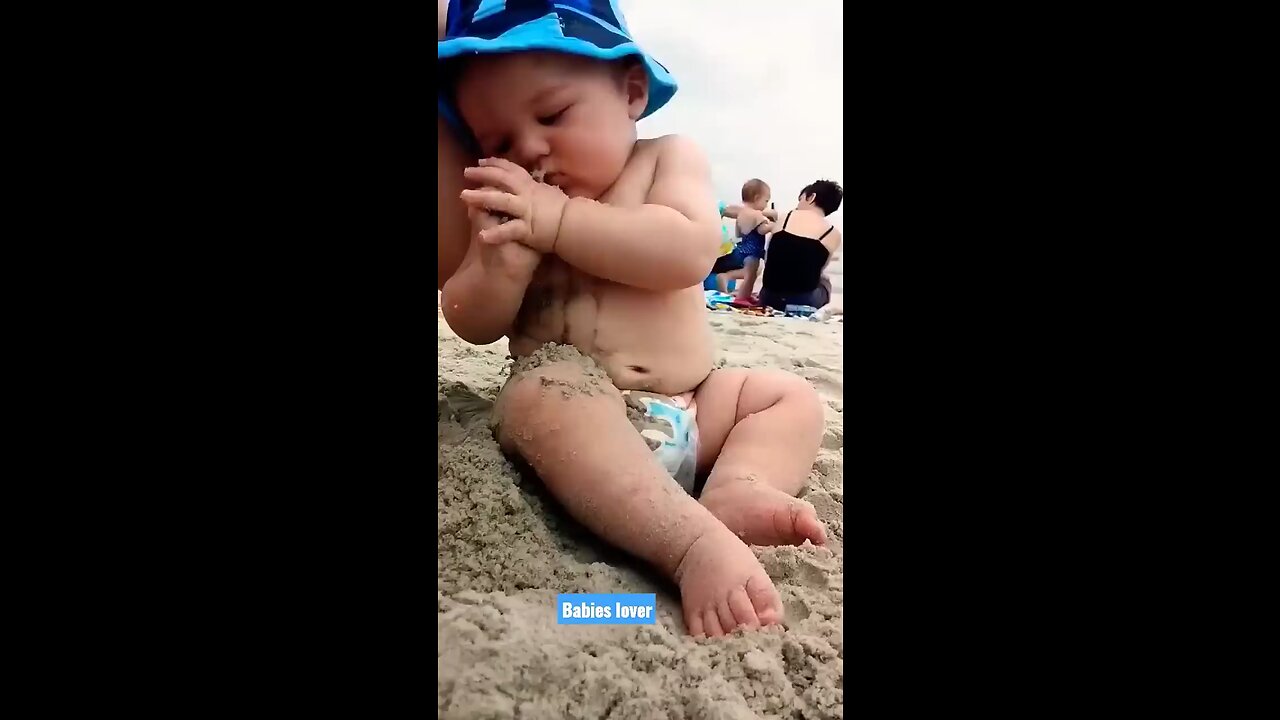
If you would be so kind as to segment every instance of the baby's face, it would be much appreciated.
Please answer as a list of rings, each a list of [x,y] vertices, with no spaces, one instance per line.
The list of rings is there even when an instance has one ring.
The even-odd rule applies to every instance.
[[[638,63],[625,69],[619,65],[556,53],[529,52],[478,56],[467,61],[458,79],[457,105],[463,119],[480,144],[482,157],[493,156],[512,160],[532,173],[543,171],[546,182],[559,186],[568,196],[598,198],[619,178],[636,140],[635,124],[648,102],[648,77]]]
[[[759,211],[763,211],[768,205],[771,199],[771,194],[767,192],[756,197],[749,205],[751,207]]]

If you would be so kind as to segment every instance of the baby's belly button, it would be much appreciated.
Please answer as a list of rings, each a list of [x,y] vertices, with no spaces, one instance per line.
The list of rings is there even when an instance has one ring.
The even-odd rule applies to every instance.
[[[606,366],[619,385],[627,385],[633,389],[652,388],[664,383],[670,374],[670,363],[659,358],[640,354],[628,353],[611,357]]]

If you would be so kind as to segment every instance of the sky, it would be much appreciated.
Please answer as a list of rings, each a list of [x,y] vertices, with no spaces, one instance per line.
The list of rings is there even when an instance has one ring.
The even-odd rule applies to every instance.
[[[756,176],[768,182],[779,211],[792,209],[799,191],[816,179],[831,179],[847,187],[843,169],[843,0],[618,0],[635,41],[673,74],[680,88],[668,104],[638,124],[641,138],[678,133],[693,138],[709,156],[716,190],[723,202],[739,202],[742,183]],[[843,206],[828,218],[844,232]]]

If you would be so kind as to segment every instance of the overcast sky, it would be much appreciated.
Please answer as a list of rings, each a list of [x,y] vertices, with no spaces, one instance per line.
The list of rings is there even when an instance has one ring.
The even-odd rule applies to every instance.
[[[755,176],[769,183],[779,211],[793,208],[800,189],[817,179],[831,179],[847,186],[843,168],[843,12],[841,0],[618,0],[626,21],[639,45],[671,71],[680,87],[672,100],[655,114],[638,123],[642,138],[674,133],[691,136],[709,154],[716,190],[723,201],[739,201],[741,184]],[[829,218],[844,231],[843,206]]]

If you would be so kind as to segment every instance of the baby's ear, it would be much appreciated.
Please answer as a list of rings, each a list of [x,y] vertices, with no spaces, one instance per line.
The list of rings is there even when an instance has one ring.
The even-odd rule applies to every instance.
[[[629,115],[632,120],[638,120],[643,113],[648,104],[649,96],[649,77],[642,62],[637,60],[628,63],[623,76],[623,89],[628,105]]]

